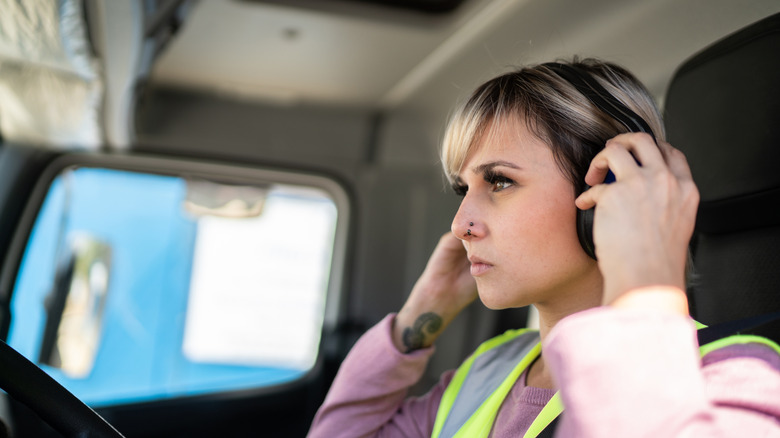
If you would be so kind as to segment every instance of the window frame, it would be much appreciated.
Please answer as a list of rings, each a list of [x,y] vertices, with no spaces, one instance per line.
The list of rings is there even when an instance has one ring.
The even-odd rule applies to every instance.
[[[2,338],[7,339],[11,318],[10,305],[24,253],[43,204],[55,179],[67,169],[86,168],[100,168],[186,178],[196,178],[227,184],[282,184],[319,189],[329,195],[338,211],[333,242],[333,250],[326,294],[323,321],[316,361],[310,369],[300,377],[292,381],[264,386],[241,389],[218,390],[196,395],[184,395],[166,399],[144,400],[128,403],[131,405],[165,403],[181,399],[203,399],[219,395],[239,393],[245,396],[271,393],[304,383],[320,372],[325,348],[323,341],[328,333],[335,331],[343,314],[345,291],[345,275],[354,209],[348,191],[336,178],[326,174],[281,167],[253,166],[193,159],[137,154],[65,153],[52,160],[45,168],[34,185],[12,237],[5,260],[0,271],[0,298],[8,319],[2,323]],[[106,407],[127,405],[126,401],[104,406]]]

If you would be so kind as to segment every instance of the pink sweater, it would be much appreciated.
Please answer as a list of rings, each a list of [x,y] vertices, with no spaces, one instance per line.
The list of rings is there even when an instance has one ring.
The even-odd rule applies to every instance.
[[[557,432],[558,437],[780,437],[780,357],[769,347],[759,344],[734,345],[715,351],[700,359],[693,323],[687,318],[642,312],[597,308],[565,318],[550,333],[543,347],[545,358],[561,391],[565,410]],[[420,378],[434,349],[430,348],[403,355],[392,345],[391,330],[394,315],[390,315],[362,336],[344,362],[309,431],[309,437],[430,437],[440,399],[454,372],[449,372],[424,396],[406,398],[407,389]],[[517,382],[501,407],[490,436],[496,438],[521,436],[555,391],[526,387],[524,375]]]

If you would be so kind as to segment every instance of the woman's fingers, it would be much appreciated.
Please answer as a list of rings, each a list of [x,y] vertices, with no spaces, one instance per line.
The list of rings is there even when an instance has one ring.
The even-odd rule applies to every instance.
[[[686,158],[683,153],[666,142],[659,142],[658,146],[663,153],[670,171],[681,181],[693,181],[691,171]]]
[[[623,133],[607,141],[606,146],[617,145],[627,149],[636,159],[641,166],[646,167],[664,166],[665,159],[663,151],[658,146],[651,135],[644,133]]]
[[[640,133],[620,134],[607,142],[605,148],[594,157],[585,178],[586,183],[592,186],[602,183],[608,171],[612,171],[618,179],[624,178],[642,167],[648,170],[665,167],[665,161],[663,153],[648,134]]]
[[[674,180],[688,200],[689,205],[697,206],[699,199],[698,191],[693,181],[691,171],[684,154],[667,143],[662,141],[656,144],[649,135],[640,133],[630,133],[619,135],[608,141],[606,147],[595,156],[585,178],[586,183],[592,186],[578,197],[575,202],[577,207],[584,210],[592,208],[597,204],[610,184],[602,184],[608,171],[612,171],[615,175],[617,181],[625,180],[632,176],[666,175]]]
[[[585,191],[581,194],[575,199],[575,203],[576,207],[582,210],[587,210],[594,207],[599,201],[605,189],[607,188],[607,184],[599,184],[592,187]]]
[[[680,214],[688,218],[690,233],[692,234],[700,198],[698,190],[693,180],[692,174],[686,158],[682,152],[674,148],[669,143],[661,142],[659,145],[662,149],[667,160],[669,170],[676,180],[680,194]]]
[[[631,155],[627,151],[613,148],[608,151],[605,149],[594,157],[586,174],[585,181],[589,186],[595,186],[604,182],[608,172],[610,171],[614,174],[616,178],[624,178],[630,166],[637,166]]]
[[[625,292],[638,287],[653,285],[667,285],[683,289],[686,251],[694,226],[698,194],[684,155],[667,143],[661,141],[657,146],[649,136],[642,134],[623,134],[609,141],[604,149],[596,155],[586,176],[586,182],[593,186],[574,201],[579,209],[588,209],[598,205],[595,213],[593,234],[599,262],[605,281],[604,304],[612,303]],[[603,185],[603,179],[609,169],[616,175],[616,182]]]

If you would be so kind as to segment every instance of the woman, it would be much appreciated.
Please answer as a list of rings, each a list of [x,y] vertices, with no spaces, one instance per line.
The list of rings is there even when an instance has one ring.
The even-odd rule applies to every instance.
[[[478,88],[452,118],[443,140],[442,159],[445,173],[463,199],[449,232],[441,239],[403,308],[367,332],[349,354],[311,428],[310,437],[359,436],[537,436],[566,407],[557,428],[557,436],[775,436],[780,433],[780,358],[770,341],[727,345],[700,357],[684,291],[687,248],[693,230],[699,197],[683,155],[663,141],[663,123],[648,93],[631,74],[614,65],[587,59],[563,64],[544,64],[499,76]],[[512,331],[486,342],[456,371],[445,373],[438,384],[422,397],[405,399],[407,388],[419,380],[439,334],[477,295],[487,307],[496,309],[534,305],[539,312],[540,332]],[[628,133],[619,120],[596,106],[562,74],[572,70],[593,80],[645,121],[656,137],[642,133]],[[595,258],[585,253],[577,233],[577,211],[595,208],[594,221]],[[616,182],[603,183],[611,171]]]

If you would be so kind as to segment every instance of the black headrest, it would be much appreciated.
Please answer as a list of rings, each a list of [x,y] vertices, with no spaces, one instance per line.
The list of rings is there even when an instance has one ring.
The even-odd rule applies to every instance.
[[[718,42],[685,62],[675,73],[667,94],[665,115],[669,141],[684,151],[688,159],[704,205],[750,194],[757,195],[780,187],[780,13],[752,25]],[[777,208],[768,213],[780,214],[780,203]]]
[[[697,230],[693,245],[695,265],[700,278],[691,291],[694,315],[708,324],[780,309],[780,13],[769,17],[729,36],[707,48],[684,63],[674,75],[666,97],[665,117],[669,141],[686,154],[702,200],[697,221]],[[778,340],[780,325],[764,333]]]

